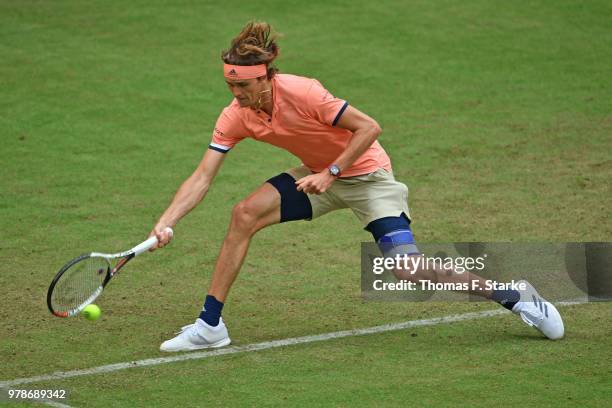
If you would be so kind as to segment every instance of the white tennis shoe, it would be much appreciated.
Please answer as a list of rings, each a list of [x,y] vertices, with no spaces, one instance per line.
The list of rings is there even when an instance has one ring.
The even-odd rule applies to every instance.
[[[520,296],[520,300],[515,305],[512,310],[513,313],[518,314],[527,325],[537,328],[541,332],[547,337],[552,340],[561,339],[564,335],[564,326],[563,321],[558,311],[553,304],[542,298],[531,284],[524,280],[517,283],[519,284],[524,283],[527,289],[523,290],[519,290]]]
[[[175,352],[186,351],[210,348],[217,348],[225,346],[231,343],[226,326],[221,317],[218,325],[214,327],[209,325],[198,317],[194,323],[183,327],[176,337],[161,343],[160,350],[166,352]]]

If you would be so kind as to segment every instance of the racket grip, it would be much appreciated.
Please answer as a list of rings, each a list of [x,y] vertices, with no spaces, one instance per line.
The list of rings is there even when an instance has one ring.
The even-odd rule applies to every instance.
[[[158,243],[158,240],[156,236],[152,236],[145,241],[133,248],[132,251],[134,254],[134,256],[137,256],[144,252],[148,251],[150,249]],[[168,232],[171,236],[173,236],[173,232],[172,228],[168,227],[166,227],[164,231]]]

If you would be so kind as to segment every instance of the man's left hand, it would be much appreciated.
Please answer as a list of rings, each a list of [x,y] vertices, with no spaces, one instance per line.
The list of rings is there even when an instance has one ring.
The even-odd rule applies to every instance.
[[[332,184],[336,178],[330,174],[326,168],[323,172],[309,175],[300,179],[295,182],[298,191],[302,191],[308,194],[321,194],[325,192]]]

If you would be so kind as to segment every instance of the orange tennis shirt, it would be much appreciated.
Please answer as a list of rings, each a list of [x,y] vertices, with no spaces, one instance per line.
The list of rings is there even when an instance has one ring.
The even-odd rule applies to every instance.
[[[321,172],[330,166],[345,149],[352,136],[351,131],[335,126],[348,105],[346,101],[335,97],[320,84],[317,80],[288,74],[277,74],[272,78],[273,96],[273,111],[271,117],[263,111],[257,111],[247,107],[242,109],[235,99],[222,112],[217,120],[209,148],[225,154],[239,142],[248,137],[285,149],[297,157],[314,173]],[[391,160],[377,140],[347,169],[343,169],[342,176],[347,177],[370,173],[382,168],[391,171]]]

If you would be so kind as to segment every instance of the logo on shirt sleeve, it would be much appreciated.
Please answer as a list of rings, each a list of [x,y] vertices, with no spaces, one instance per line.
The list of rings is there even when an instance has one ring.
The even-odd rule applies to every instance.
[[[325,92],[322,97],[322,101],[331,100],[329,99],[334,99],[333,95],[328,91],[326,89]]]
[[[215,135],[220,137],[224,137],[224,133],[222,131],[215,127],[214,129],[214,133]]]

